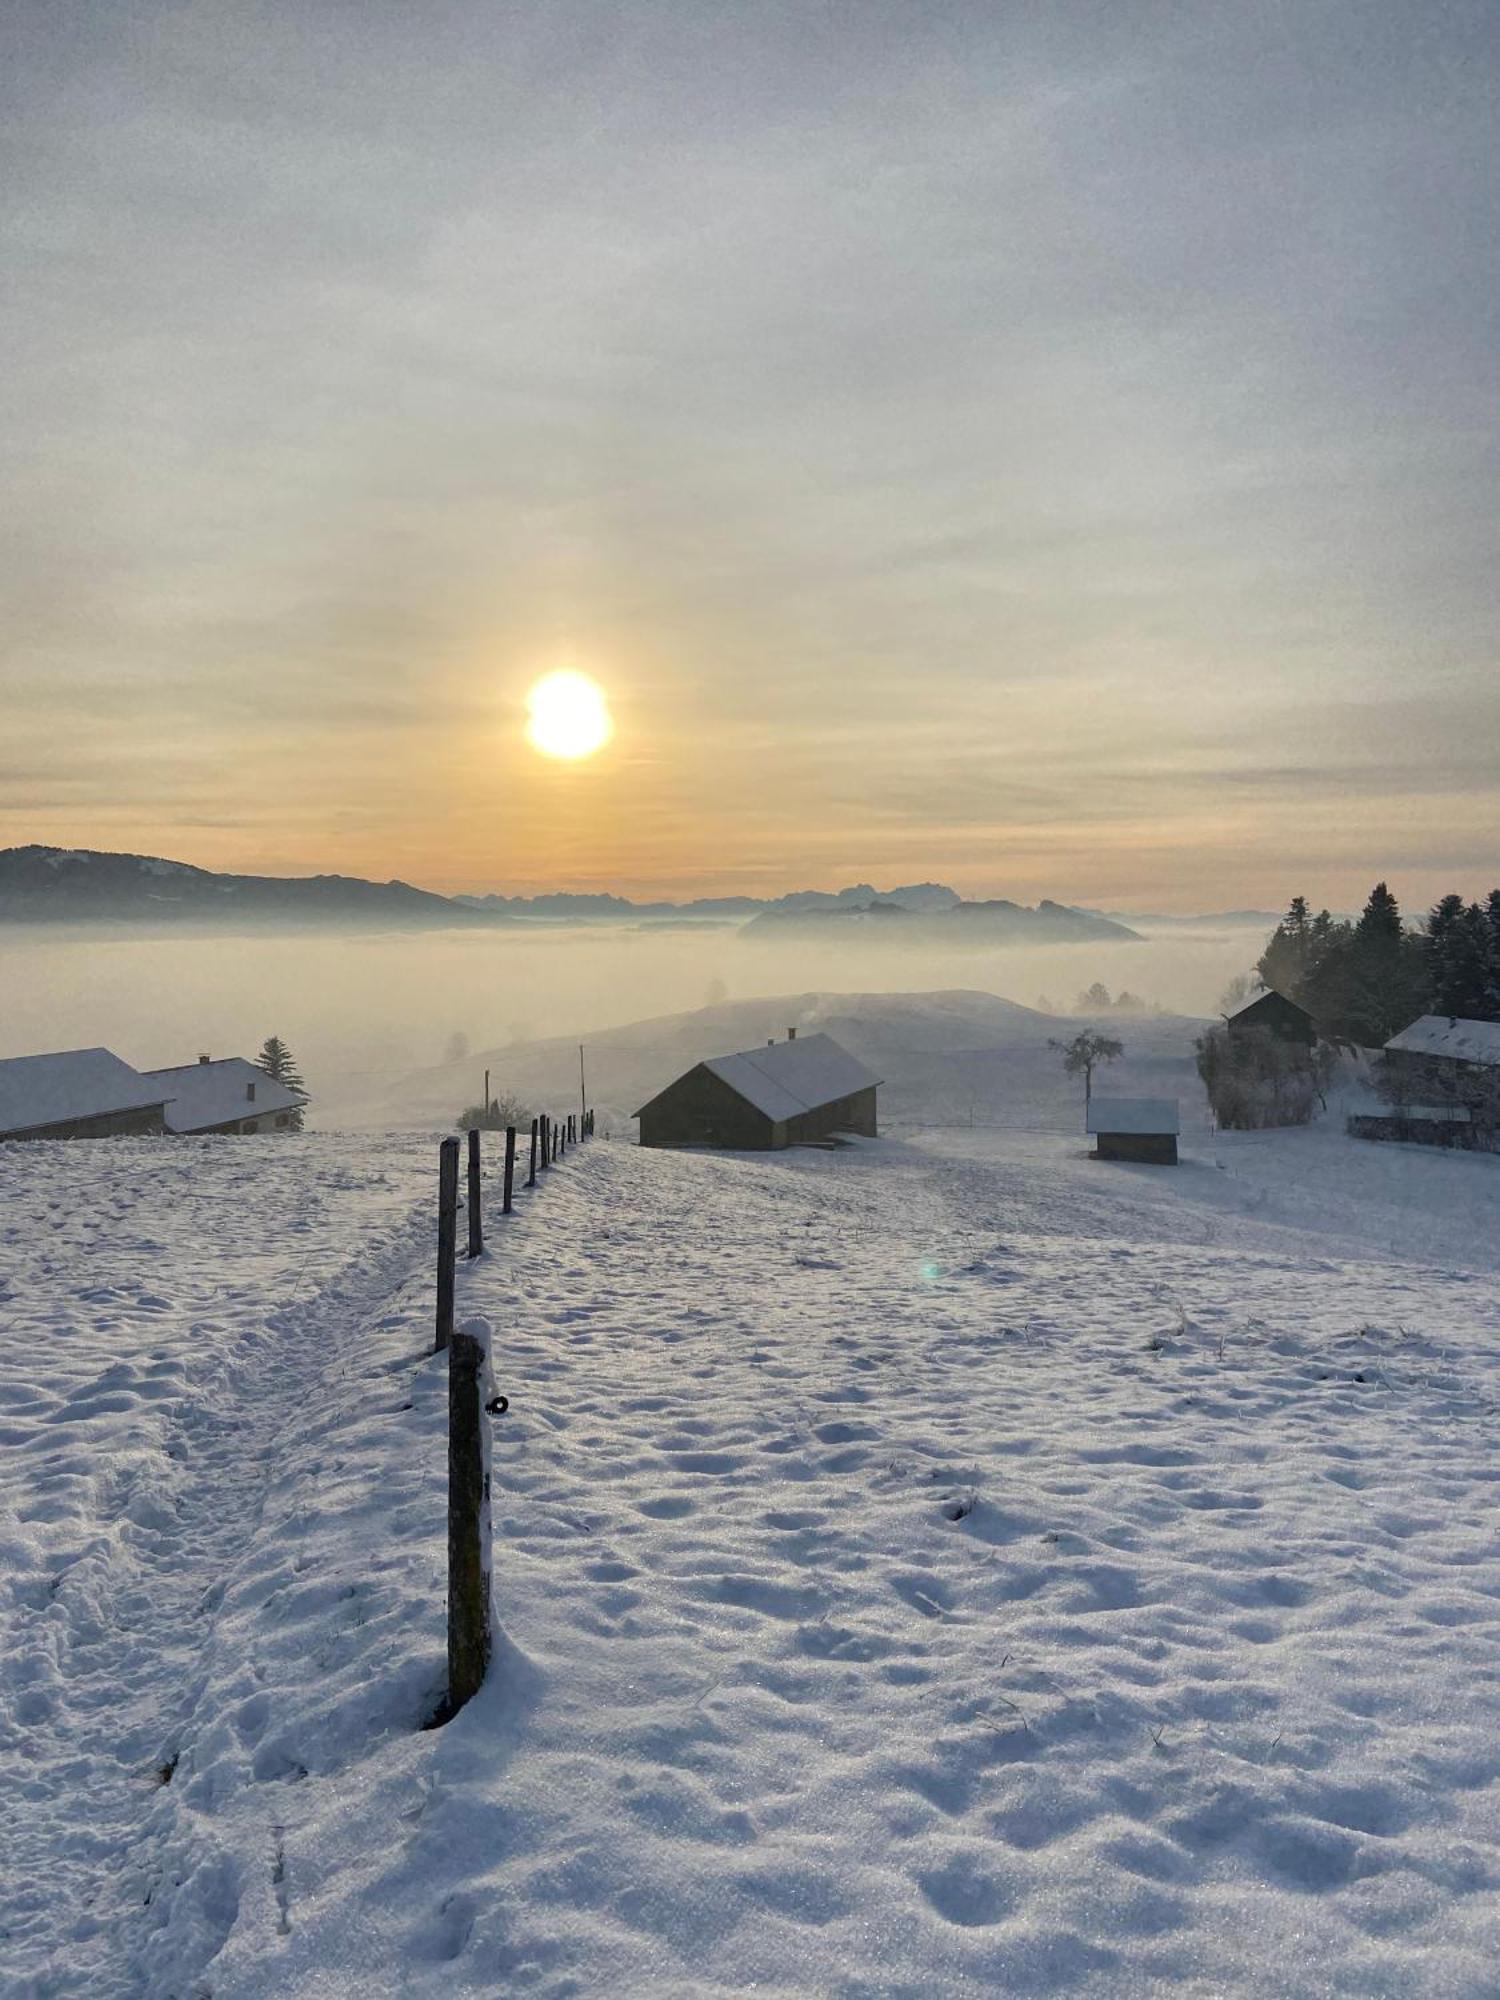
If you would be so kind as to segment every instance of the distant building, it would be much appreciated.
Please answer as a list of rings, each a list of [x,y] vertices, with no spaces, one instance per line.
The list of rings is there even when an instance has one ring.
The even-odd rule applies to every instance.
[[[295,1129],[304,1100],[299,1094],[274,1081],[244,1058],[214,1059],[201,1055],[194,1064],[145,1073],[148,1081],[160,1086],[166,1098],[166,1130],[178,1134],[242,1134]]]
[[[1386,1042],[1384,1054],[1393,1064],[1443,1074],[1458,1082],[1466,1078],[1473,1081],[1500,1071],[1500,1022],[1482,1021],[1427,1014]]]
[[[1312,1046],[1319,1038],[1314,1018],[1303,1007],[1271,989],[1227,1018],[1226,1025],[1230,1036],[1257,1030],[1266,1031],[1280,1039]]]
[[[879,1078],[827,1034],[817,1033],[798,1040],[794,1029],[786,1041],[700,1062],[638,1110],[642,1146],[700,1146],[753,1150],[776,1149],[823,1138],[840,1131],[875,1137]]]
[[[105,1048],[90,1048],[0,1060],[0,1140],[77,1139],[160,1133],[165,1130],[165,1091],[159,1081],[143,1076]]]
[[[1346,1123],[1352,1136],[1482,1151],[1500,1151],[1500,1023],[1427,1014],[1387,1042],[1377,1065],[1377,1081],[1385,1106],[1353,1112]]]
[[[1177,1099],[1113,1098],[1094,1096],[1087,1107],[1086,1131],[1096,1138],[1097,1159],[1162,1164],[1178,1164],[1179,1109]]]

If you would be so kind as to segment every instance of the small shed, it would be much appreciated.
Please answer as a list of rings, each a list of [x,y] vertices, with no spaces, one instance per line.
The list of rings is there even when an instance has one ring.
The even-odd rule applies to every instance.
[[[1161,1165],[1178,1163],[1179,1105],[1175,1098],[1110,1098],[1094,1096],[1087,1107],[1086,1131],[1097,1139],[1094,1157],[1103,1160],[1129,1161]]]
[[[1310,1047],[1318,1041],[1317,1023],[1306,1009],[1275,990],[1269,990],[1227,1018],[1226,1027],[1231,1036],[1258,1030],[1268,1032],[1279,1039],[1299,1043]]]
[[[273,1079],[244,1058],[217,1059],[201,1055],[194,1064],[147,1072],[147,1080],[159,1085],[166,1098],[166,1130],[179,1134],[240,1134],[296,1129],[304,1098]]]
[[[166,1094],[158,1082],[144,1076],[103,1047],[0,1059],[0,1139],[75,1139],[163,1133]]]
[[[819,1032],[799,1040],[794,1029],[785,1041],[700,1062],[662,1090],[637,1112],[642,1146],[700,1146],[755,1150],[778,1149],[844,1132],[876,1137],[878,1077],[830,1036]]]

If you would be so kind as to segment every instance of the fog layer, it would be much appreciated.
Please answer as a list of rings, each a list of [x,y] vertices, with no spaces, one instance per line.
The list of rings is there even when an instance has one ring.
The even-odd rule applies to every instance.
[[[200,1054],[252,1054],[272,1032],[291,1044],[313,1093],[315,1123],[366,1122],[358,1112],[408,1073],[474,1054],[474,1098],[481,1092],[484,1051],[560,1036],[576,1037],[709,1004],[795,993],[984,991],[1033,1007],[1045,996],[1064,1008],[1095,980],[1181,1013],[1212,1014],[1226,981],[1252,963],[1262,943],[1259,929],[1225,926],[1153,934],[1138,944],[1086,944],[943,954],[888,949],[754,944],[731,931],[568,931],[165,938],[15,929],[0,934],[0,1057],[102,1044],[141,1068],[180,1063]]]

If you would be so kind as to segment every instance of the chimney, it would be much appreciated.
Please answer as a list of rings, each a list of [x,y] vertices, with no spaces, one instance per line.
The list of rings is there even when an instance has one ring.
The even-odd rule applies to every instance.
[[[210,1055],[206,1053],[200,1053],[197,1058],[198,1064],[202,1065],[206,1065],[210,1063],[211,1059]]]
[[[797,1033],[795,1025],[788,1028],[787,1037],[788,1041],[795,1041]]]

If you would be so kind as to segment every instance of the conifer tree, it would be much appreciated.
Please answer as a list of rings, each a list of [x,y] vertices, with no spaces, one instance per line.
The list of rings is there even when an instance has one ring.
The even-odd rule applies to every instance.
[[[308,1093],[292,1052],[279,1038],[273,1035],[265,1041],[255,1061],[255,1067],[272,1080],[304,1099]],[[302,1130],[303,1114],[299,1108],[290,1114],[293,1129]]]

